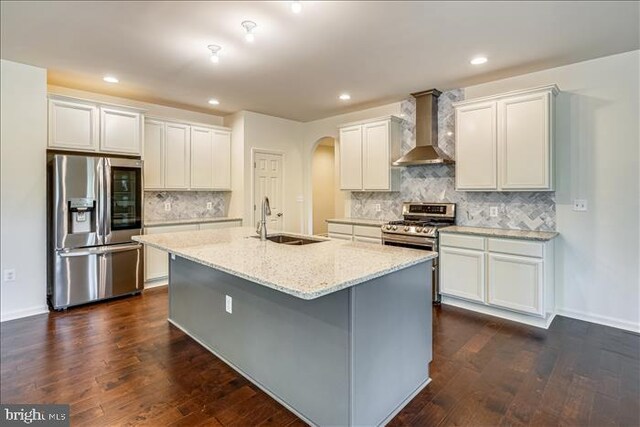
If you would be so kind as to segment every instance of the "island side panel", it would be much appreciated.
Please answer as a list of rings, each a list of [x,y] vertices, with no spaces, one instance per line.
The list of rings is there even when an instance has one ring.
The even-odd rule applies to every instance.
[[[170,262],[170,319],[194,338],[225,359],[311,422],[318,425],[347,425],[349,418],[349,291],[345,290],[313,300],[306,301],[179,257]],[[225,312],[225,294],[232,297],[232,314]]]
[[[389,416],[397,412],[416,391],[424,387],[429,379],[429,364],[432,359],[432,315],[431,270],[432,262],[430,260],[351,288],[352,358],[352,425],[379,425],[387,421]]]

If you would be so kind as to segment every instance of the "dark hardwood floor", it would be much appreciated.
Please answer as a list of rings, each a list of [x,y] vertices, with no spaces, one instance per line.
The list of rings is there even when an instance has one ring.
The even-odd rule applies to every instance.
[[[0,397],[1,403],[67,403],[71,405],[72,425],[214,425],[218,426],[303,425],[295,416],[167,322],[167,291],[161,288],[147,291],[141,296],[3,323],[1,327]],[[515,425],[640,426],[640,337],[635,334],[558,316],[548,332],[450,307],[434,308],[434,360],[431,366],[432,382],[389,424],[393,426],[484,425]]]

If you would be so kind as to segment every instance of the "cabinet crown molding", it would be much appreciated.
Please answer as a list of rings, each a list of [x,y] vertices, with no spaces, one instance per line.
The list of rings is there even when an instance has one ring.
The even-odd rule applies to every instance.
[[[222,126],[189,121],[170,118],[166,118],[157,116],[153,116],[145,115],[145,121],[154,122],[161,122],[173,124],[179,124],[184,125],[201,128],[231,132],[232,130],[231,128]]]
[[[391,121],[399,123],[405,122],[402,118],[393,115],[384,116],[368,119],[346,123],[338,126],[339,129],[354,126],[367,124],[376,122],[385,121]]]
[[[65,95],[61,95],[53,93],[48,93],[47,98],[50,100],[68,102],[77,102],[91,104],[97,107],[116,108],[122,110],[138,113],[144,113],[148,110],[142,108],[134,107],[126,105],[111,103],[93,100],[92,99],[75,97]]]
[[[460,101],[452,103],[452,106],[455,107],[482,102],[490,101],[494,101],[509,97],[523,95],[546,92],[549,92],[555,96],[561,91],[556,84],[549,85],[530,88],[511,91],[498,94],[475,98],[467,99]]]

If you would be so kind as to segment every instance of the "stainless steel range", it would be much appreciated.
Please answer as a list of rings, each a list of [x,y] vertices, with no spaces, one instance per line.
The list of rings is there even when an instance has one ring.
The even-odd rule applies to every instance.
[[[455,203],[440,203],[404,202],[402,209],[403,220],[390,222],[382,226],[382,243],[388,245],[434,251],[438,253],[438,228],[455,225],[456,207]],[[437,257],[433,262],[432,273],[433,299],[434,304],[439,304],[441,299],[439,289],[439,262]]]

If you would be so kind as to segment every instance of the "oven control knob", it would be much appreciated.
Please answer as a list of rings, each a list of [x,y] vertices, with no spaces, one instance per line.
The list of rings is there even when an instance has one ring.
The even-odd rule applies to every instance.
[[[422,230],[422,227],[416,227],[416,232],[418,233],[422,232],[423,228]]]
[[[397,230],[397,226],[395,225],[394,224],[391,228],[393,229],[391,230],[395,230],[393,231]]]
[[[405,232],[407,232],[411,229],[410,228],[409,226],[405,226],[404,229]]]
[[[428,228],[424,228],[423,231],[423,233],[428,233],[429,231],[429,229]]]

